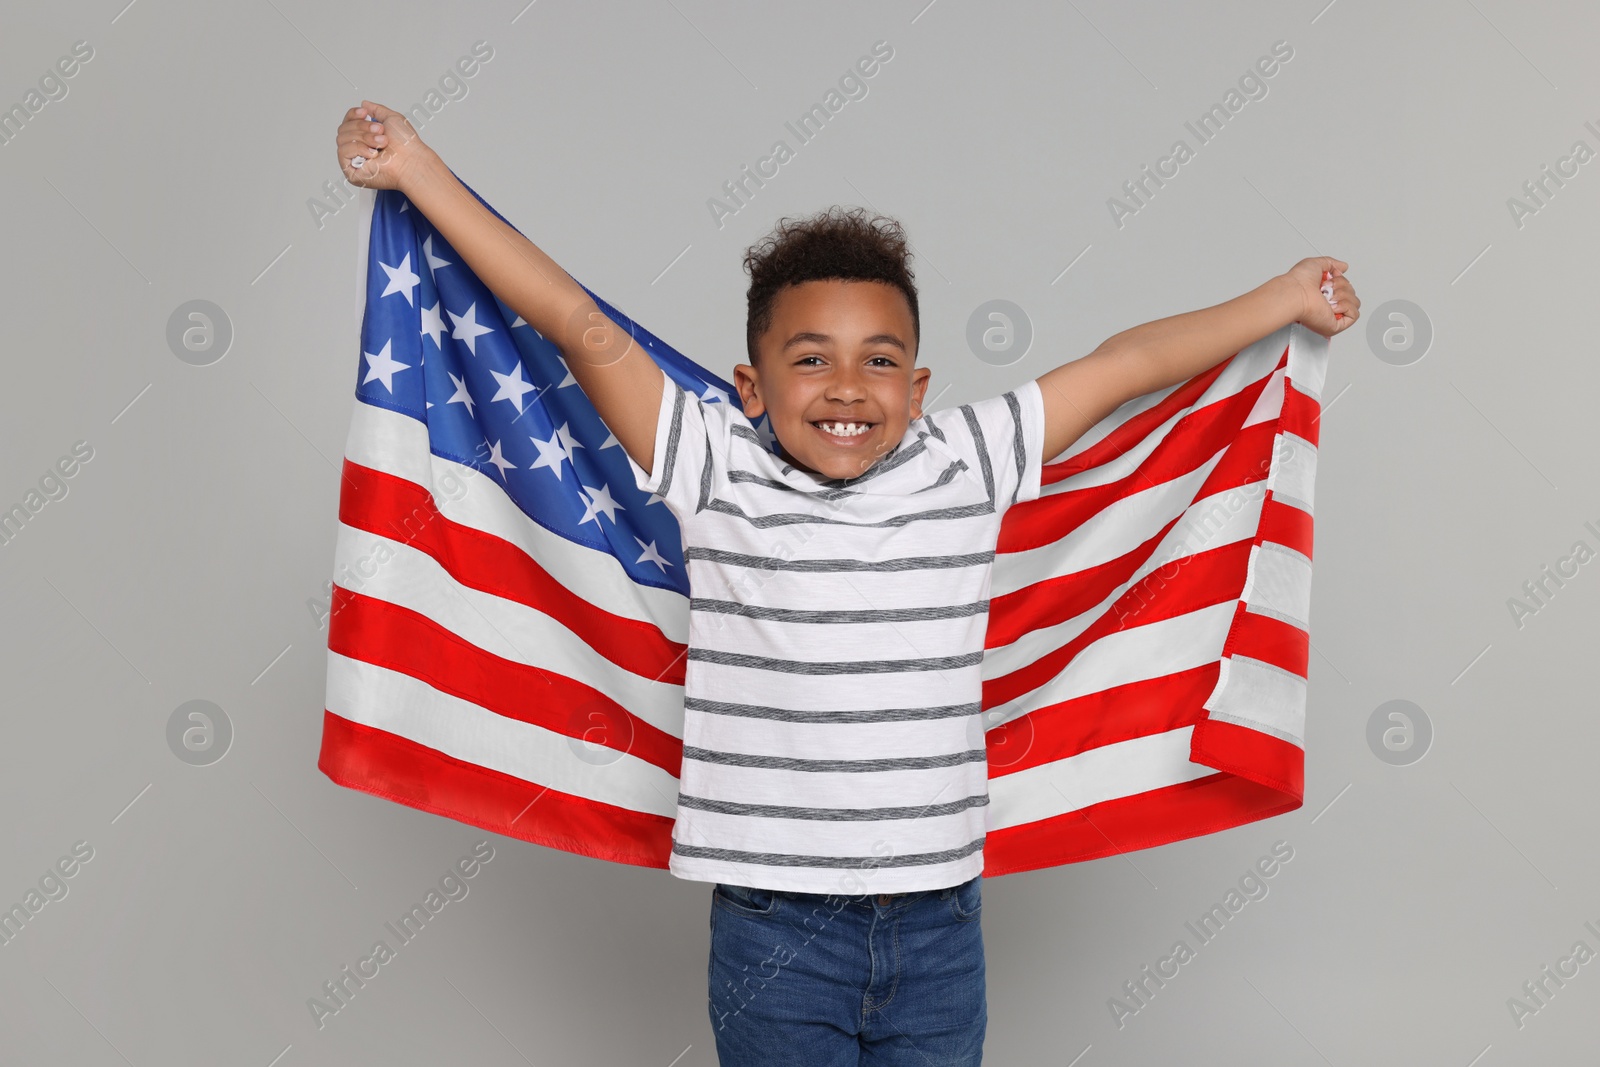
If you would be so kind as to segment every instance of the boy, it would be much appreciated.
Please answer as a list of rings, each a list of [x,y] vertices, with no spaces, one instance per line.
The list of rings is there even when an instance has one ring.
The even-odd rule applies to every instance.
[[[338,159],[352,183],[401,190],[499,298],[560,349],[571,372],[627,454],[639,487],[660,496],[680,521],[691,589],[682,764],[669,870],[680,878],[712,882],[709,1010],[722,1064],[980,1063],[987,1016],[980,916],[987,773],[980,693],[990,574],[1001,518],[1011,505],[1040,495],[1042,466],[1127,400],[1186,380],[1294,319],[1328,337],[1353,323],[1360,306],[1338,260],[1314,257],[1231,302],[1120,332],[1086,356],[991,399],[929,414],[922,410],[931,371],[917,367],[919,308],[903,234],[893,221],[834,211],[781,227],[745,257],[750,281],[746,363],[735,368],[740,411],[679,387],[540,249],[484,209],[395,111],[364,100],[339,126]],[[766,413],[779,450],[775,456],[749,421]]]

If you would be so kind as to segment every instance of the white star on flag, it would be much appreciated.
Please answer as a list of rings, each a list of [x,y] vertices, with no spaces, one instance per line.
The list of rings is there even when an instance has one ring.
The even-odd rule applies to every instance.
[[[589,521],[598,521],[597,514],[603,513],[611,521],[615,522],[615,510],[627,510],[610,496],[608,485],[597,487],[582,486],[591,495],[586,501],[586,511],[579,521],[580,525]]]
[[[530,392],[536,391],[537,387],[523,379],[522,374],[523,368],[521,363],[516,363],[509,374],[491,370],[491,374],[499,381],[500,387],[490,401],[508,400],[514,403],[520,415],[523,411],[523,396]]]
[[[711,383],[707,383],[704,391],[700,393],[701,398],[705,399],[709,402],[722,402],[727,403],[730,399],[730,394],[724,390]]]
[[[667,566],[672,566],[671,562],[660,556],[657,550],[655,541],[651,541],[648,545],[641,539],[635,536],[635,541],[645,550],[635,562],[637,563],[648,562],[655,564],[664,573]]]
[[[427,264],[431,272],[453,264],[434,256],[432,249],[433,236],[431,233],[423,243],[423,247]]]
[[[397,372],[409,368],[409,366],[393,360],[390,354],[392,342],[387,340],[378,354],[363,353],[369,365],[369,370],[362,384],[367,384],[374,380],[380,380],[389,392],[393,393],[393,375]]]
[[[494,466],[499,470],[500,476],[504,481],[504,470],[509,469],[517,469],[515,465],[504,459],[502,452],[502,445],[501,441],[496,441],[491,448],[491,454],[486,462]]]
[[[380,266],[388,276],[388,283],[381,296],[386,297],[398,292],[404,295],[409,305],[414,306],[413,290],[419,285],[421,278],[410,269],[410,253],[407,252],[398,266],[392,267],[380,262]]]
[[[442,349],[441,336],[445,328],[440,316],[440,302],[436,300],[435,304],[430,308],[421,309],[422,321],[421,330],[423,335],[432,337],[435,346]]]
[[[560,438],[563,447],[570,457],[573,450],[584,446],[573,437],[569,430],[567,421],[562,424],[556,431],[556,435]]]
[[[561,439],[560,435],[557,431],[547,441],[530,436],[530,441],[535,445],[539,453],[537,460],[527,469],[531,471],[544,467],[549,467],[560,481],[563,476],[562,462],[571,458]]]
[[[477,337],[494,332],[491,327],[479,325],[476,320],[476,303],[474,302],[462,316],[446,310],[455,324],[451,338],[465,341],[470,352],[475,356],[475,341]]]
[[[466,386],[463,378],[459,378],[452,374],[448,374],[455,387],[455,392],[448,398],[447,403],[461,403],[466,405],[467,413],[469,418],[473,416],[473,400]]]
[[[520,326],[527,327],[532,331],[534,335],[542,340],[545,339],[544,335],[539,331],[531,326],[521,315],[517,315],[511,325],[512,329]]]

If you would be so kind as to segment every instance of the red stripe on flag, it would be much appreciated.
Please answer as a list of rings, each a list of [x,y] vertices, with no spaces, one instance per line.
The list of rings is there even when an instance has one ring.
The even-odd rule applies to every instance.
[[[1224,830],[1300,808],[1301,798],[1236,775],[1221,773],[1121,798],[1046,819],[990,832],[984,843],[985,878],[1100,858]]]
[[[600,691],[564,675],[502,658],[469,642],[417,612],[336,586],[327,648],[342,655],[414,677],[436,689],[506,717],[539,726],[556,733],[631,754],[677,776],[682,766],[682,741],[632,714]]]
[[[1295,804],[1280,810],[1292,810],[1300,806],[1304,788],[1304,750],[1293,743],[1237,724],[1207,719],[1195,727],[1191,745],[1191,760],[1240,776],[1293,797]]]
[[[1101,690],[1035,710],[986,731],[990,782],[1017,772],[1066,759],[1103,746],[1181,728],[1205,719],[1204,703],[1213,689],[1220,667],[1214,662],[1188,670]]]
[[[1008,674],[982,681],[982,707],[988,708],[1017,699],[1054,679],[1083,648],[1112,633],[1176,617],[1226,601],[1237,601],[1237,589],[1242,588],[1251,542],[1240,541],[1168,563],[1127,588],[1112,606],[1072,640]],[[1012,599],[1034,595],[1026,590],[991,601],[991,626],[1004,633],[1023,632],[1054,623],[1048,599],[1021,599],[1035,614],[1019,621],[1008,616],[1019,608]]]
[[[1236,595],[1216,591],[1241,588],[1251,542],[1236,542],[1167,562],[1129,587],[1106,614],[1066,647],[1006,677],[985,682],[985,706],[1010,700],[1056,675],[1079,649],[1106,633],[1128,627],[1135,616],[1140,624],[1176,616]],[[1095,606],[1147,562],[1180,515],[1135,548],[1090,570],[1043,580],[992,599],[985,648],[1006,646],[1028,632],[1072,619]],[[1269,471],[1274,424],[1266,423],[1235,433],[1235,444],[1225,451],[1196,496],[1209,497],[1261,482]],[[1026,511],[1080,495],[1064,494],[1016,505],[1006,519],[1023,510],[1022,523],[1032,522]],[[1286,544],[1309,536],[1309,529],[1296,520],[1274,517],[1282,526]],[[1202,513],[1194,518],[1208,532],[1227,518],[1218,515],[1214,522]],[[1039,530],[1068,528],[1057,516],[1042,520]],[[1108,504],[1105,500],[1093,501],[1088,513],[1094,515]],[[1268,492],[1262,502],[1264,517],[1272,502]],[[1299,511],[1279,503],[1277,511]],[[1023,534],[1023,542],[1035,535]]]
[[[1267,662],[1303,679],[1308,677],[1309,634],[1298,627],[1275,617],[1248,611],[1242,601],[1223,647],[1223,657],[1239,655]]]
[[[1276,420],[1241,428],[1269,379],[1263,378],[1238,392],[1190,413],[1174,425],[1136,468],[1118,480],[1070,491],[1047,493],[1008,509],[997,542],[997,553],[1025,551],[1053,543],[1092,520],[1118,501],[1188,474],[1222,450],[1227,450],[1195,495],[1195,499],[1263,480],[1269,471]],[[1042,485],[1052,485],[1075,473],[1081,456],[1042,467]],[[1121,429],[1111,435],[1116,440],[1116,456],[1139,445],[1139,439],[1120,440]],[[1136,417],[1136,421],[1165,407],[1166,402]],[[1110,437],[1090,450],[1094,454],[1110,443]]]
[[[1313,539],[1313,516],[1299,507],[1276,500],[1270,490],[1263,507],[1262,521],[1256,539],[1283,545],[1298,551],[1310,559],[1312,555]]]
[[[1056,625],[1084,614],[1103,602],[1112,591],[1127,581],[1149,557],[1173,525],[1169,522],[1146,540],[1120,556],[1079,572],[1042,579],[1008,593],[991,597],[985,644],[986,649],[1009,645],[1033,630]]]
[[[1315,448],[1319,443],[1321,406],[1318,401],[1295,388],[1291,379],[1286,389],[1281,421],[1283,428],[1305,439]]]
[[[666,869],[670,850],[673,819],[619,808],[552,790],[521,779],[477,766],[399,737],[344,719],[326,709],[318,768],[334,782],[493,832],[599,859]]]
[[[522,549],[503,539],[448,519],[438,510],[430,493],[419,485],[345,459],[339,519],[347,525],[407,544],[437,560],[455,583],[528,606],[558,620],[592,648],[625,670],[648,678],[670,680],[682,685],[682,658],[686,646],[668,639],[655,625],[604,611],[566,588]]]

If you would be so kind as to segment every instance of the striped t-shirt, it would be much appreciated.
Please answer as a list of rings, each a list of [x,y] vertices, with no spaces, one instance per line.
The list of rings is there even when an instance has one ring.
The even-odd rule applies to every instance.
[[[629,457],[639,488],[660,496],[681,524],[691,597],[682,763],[669,871],[680,878],[815,893],[902,892],[953,886],[982,872],[988,776],[979,698],[991,572],[1001,517],[1010,504],[1039,496],[1044,428],[1043,400],[1036,380],[985,401],[929,413],[911,422],[902,440],[857,478],[827,479],[793,467],[771,451],[736,402],[708,401],[666,378],[649,476]]]

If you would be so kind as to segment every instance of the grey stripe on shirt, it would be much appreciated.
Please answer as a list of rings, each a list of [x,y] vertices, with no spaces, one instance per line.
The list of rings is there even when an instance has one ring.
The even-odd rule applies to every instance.
[[[1004,393],[1013,421],[1014,428],[1013,443],[1013,455],[1018,477],[1011,495],[1011,504],[1015,505],[1026,470],[1026,446],[1023,433],[1020,405],[1014,391]]]
[[[991,505],[995,502],[996,495],[994,477],[983,433],[975,412],[970,405],[963,405],[959,409],[968,424],[969,430],[977,446],[977,452],[988,498]]]
[[[854,485],[864,480],[879,467],[875,467],[866,474],[849,482],[849,487],[833,487],[810,491],[776,480],[742,468],[729,466],[728,475],[729,482],[741,482],[781,491],[801,494],[812,498],[832,501],[848,498],[857,498],[871,495],[852,488]],[[933,482],[911,492],[916,493],[925,492],[947,484],[962,471],[968,469],[966,462],[957,458],[945,466]]]
[[[661,495],[665,495],[672,483],[672,475],[679,443],[682,436],[682,424],[687,394],[680,388],[675,388],[673,396],[673,408],[665,456],[654,459],[662,465],[661,476],[657,483],[661,488]]]
[[[949,862],[963,858],[982,849],[985,839],[982,835],[961,848],[936,852],[883,856],[817,856],[781,853],[764,853],[688,845],[674,840],[672,852],[681,856],[769,866],[822,867],[854,868],[924,866]]]
[[[895,572],[928,569],[961,568],[991,564],[995,556],[995,550],[945,556],[902,557],[876,561],[840,558],[820,559],[791,559],[751,555],[691,544],[684,552],[685,559],[702,559],[711,562],[770,571],[781,570],[811,572]]]
[[[879,723],[931,720],[981,714],[981,701],[945,705],[904,708],[875,708],[832,710],[794,709],[720,701],[686,695],[684,703],[685,709],[714,714],[790,722],[809,722],[831,724]]]
[[[822,524],[869,528],[901,526],[920,521],[967,518],[995,513],[992,486],[992,474],[986,471],[990,486],[989,501],[897,515],[875,522],[853,522],[822,516],[791,512],[752,516],[733,502],[715,498],[704,503],[704,508],[741,519],[758,529],[798,524]]]
[[[907,621],[918,621],[968,617],[988,612],[990,603],[988,599],[965,604],[920,606],[883,609],[847,609],[831,610],[782,608],[708,598],[690,598],[690,611],[739,615],[747,618],[809,624],[864,624]]]
[[[984,654],[982,650],[950,656],[903,659],[885,659],[850,661],[812,661],[767,657],[689,646],[686,659],[723,665],[789,673],[811,675],[875,674],[882,673],[940,671],[981,664]]]
[[[856,760],[812,759],[744,753],[722,752],[686,745],[683,749],[683,759],[722,765],[823,773],[856,773],[953,767],[968,763],[987,762],[987,749],[977,749],[923,756],[890,757]]]
[[[680,792],[676,800],[680,806],[731,815],[826,821],[865,821],[931,818],[957,813],[971,808],[988,805],[991,799],[984,793],[948,803],[901,807],[859,808],[823,808],[731,802],[687,795]]]

